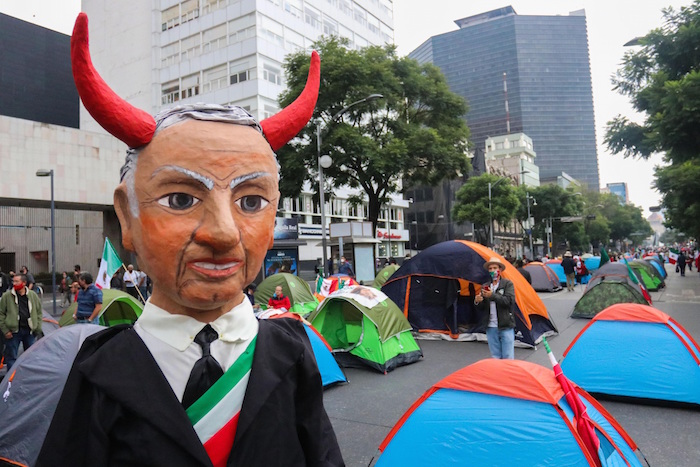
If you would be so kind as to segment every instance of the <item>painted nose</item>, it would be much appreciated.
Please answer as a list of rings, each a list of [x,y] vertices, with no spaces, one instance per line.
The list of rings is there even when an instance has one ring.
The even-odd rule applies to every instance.
[[[209,246],[216,251],[224,251],[230,249],[240,242],[240,231],[236,222],[233,216],[233,202],[229,199],[225,200],[221,198],[212,201],[212,206],[204,212],[200,227],[196,230],[194,241],[199,244]]]

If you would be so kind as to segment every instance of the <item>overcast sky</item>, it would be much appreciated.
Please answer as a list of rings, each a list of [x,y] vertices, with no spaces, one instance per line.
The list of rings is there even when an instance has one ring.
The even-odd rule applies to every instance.
[[[651,188],[654,165],[662,163],[660,155],[649,161],[632,160],[611,155],[602,143],[606,123],[619,113],[636,119],[627,99],[613,92],[611,88],[610,79],[617,69],[625,50],[623,44],[632,38],[646,34],[651,29],[662,25],[661,9],[668,6],[676,8],[690,4],[691,0],[680,1],[676,0],[514,0],[510,1],[482,0],[394,0],[395,41],[401,54],[406,55],[431,36],[456,30],[455,20],[512,4],[519,15],[567,15],[571,11],[585,9],[587,18],[600,178],[601,186],[615,182],[628,182],[630,202],[645,208],[645,215],[649,214],[648,207],[660,204],[659,194]],[[74,20],[80,10],[80,0],[0,0],[0,12],[65,33],[70,34]]]

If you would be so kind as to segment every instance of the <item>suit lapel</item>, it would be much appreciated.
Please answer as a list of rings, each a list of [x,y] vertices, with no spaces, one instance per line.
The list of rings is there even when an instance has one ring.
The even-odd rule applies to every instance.
[[[200,461],[201,465],[211,465],[209,458],[194,430],[188,417],[147,347],[132,328],[119,333],[102,348],[99,358],[88,358],[80,364],[79,369],[93,384],[110,397],[140,416],[144,420],[172,439],[176,444]]]
[[[238,424],[234,445],[236,450],[236,443],[251,425],[263,405],[282,382],[282,378],[297,361],[304,348],[302,343],[295,339],[270,320],[261,320],[257,340],[251,374],[244,399]]]

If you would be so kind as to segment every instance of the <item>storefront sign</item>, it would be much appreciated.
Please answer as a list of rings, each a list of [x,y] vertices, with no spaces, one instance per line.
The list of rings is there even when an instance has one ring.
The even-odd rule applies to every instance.
[[[267,252],[264,264],[265,269],[264,271],[265,277],[282,272],[298,275],[298,251],[295,247],[294,249],[272,249]]]
[[[275,219],[274,240],[296,240],[298,237],[298,219],[294,218],[279,218],[279,217]]]

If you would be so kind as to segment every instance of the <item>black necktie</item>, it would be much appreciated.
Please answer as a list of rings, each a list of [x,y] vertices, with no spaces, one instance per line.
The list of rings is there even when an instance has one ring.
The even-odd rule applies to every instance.
[[[210,353],[210,344],[219,337],[217,333],[208,323],[194,338],[194,342],[200,345],[202,349],[202,357],[195,362],[186,386],[182,401],[185,410],[196,401],[223,375],[223,371],[220,365],[217,361]]]

